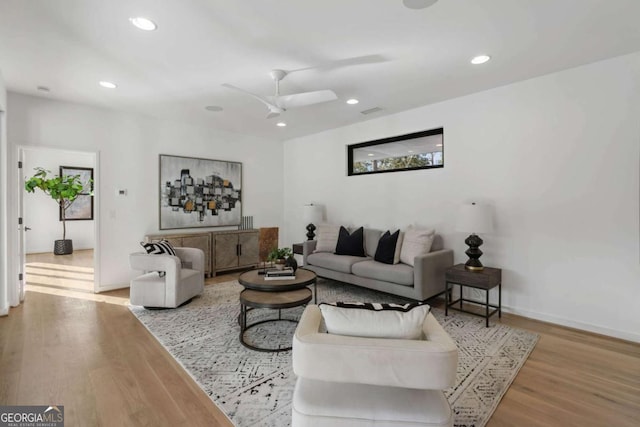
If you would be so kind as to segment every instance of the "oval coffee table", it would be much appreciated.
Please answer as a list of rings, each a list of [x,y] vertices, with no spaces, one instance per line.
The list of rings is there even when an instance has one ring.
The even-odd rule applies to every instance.
[[[240,308],[239,323],[241,329],[239,339],[244,346],[257,351],[272,352],[289,351],[292,347],[280,348],[269,348],[259,347],[246,342],[244,338],[245,332],[251,328],[264,323],[283,321],[297,323],[297,320],[282,318],[281,310],[307,304],[312,298],[312,291],[307,286],[315,285],[317,276],[314,272],[303,269],[297,269],[295,279],[281,280],[265,280],[263,275],[258,274],[258,270],[254,270],[243,273],[238,280],[245,288],[240,295]],[[278,317],[247,324],[247,312],[257,308],[278,310]],[[317,296],[317,290],[313,294]]]

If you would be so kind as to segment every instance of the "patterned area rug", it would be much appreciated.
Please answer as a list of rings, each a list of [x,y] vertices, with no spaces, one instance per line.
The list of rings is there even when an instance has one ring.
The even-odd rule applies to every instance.
[[[141,307],[130,306],[132,312],[186,370],[236,426],[266,426],[281,427],[290,425],[292,396],[295,380],[291,367],[291,352],[266,353],[249,350],[240,344],[238,323],[239,305],[238,299],[242,286],[233,281],[204,287],[206,292],[186,306],[173,310],[146,310]],[[445,318],[443,310],[435,308],[431,311],[459,346],[459,364],[456,385],[445,393],[454,410],[456,427],[484,426],[537,342],[538,335],[493,322],[489,328],[484,327],[484,319],[455,312]],[[328,280],[318,279],[318,301],[407,302],[402,298]],[[290,346],[296,324],[289,322],[271,322],[248,330],[244,338],[253,344],[274,348]],[[249,323],[273,316],[275,312],[270,310],[255,310],[249,313]],[[283,317],[298,319],[303,307],[283,311]]]

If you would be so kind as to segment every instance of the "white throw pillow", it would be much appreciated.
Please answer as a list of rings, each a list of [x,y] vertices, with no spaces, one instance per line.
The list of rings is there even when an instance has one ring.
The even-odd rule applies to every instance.
[[[405,231],[400,254],[400,260],[402,263],[414,266],[414,258],[417,256],[429,253],[435,236],[435,229],[423,229],[410,227]]]
[[[420,339],[422,335],[422,328],[424,321],[430,310],[430,306],[422,303],[398,304],[354,303],[335,303],[339,306],[323,303],[319,305],[328,333],[339,335],[353,336],[371,338],[410,339]]]
[[[339,235],[340,226],[328,224],[320,224],[317,228],[316,238],[317,240],[316,248],[314,252],[327,252],[334,253],[336,249],[337,244]]]

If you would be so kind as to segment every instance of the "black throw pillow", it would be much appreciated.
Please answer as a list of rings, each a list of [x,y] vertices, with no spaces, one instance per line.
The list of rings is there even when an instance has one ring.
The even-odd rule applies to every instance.
[[[378,244],[374,258],[374,260],[382,263],[389,264],[394,264],[394,259],[395,251],[400,230],[397,230],[395,233],[391,234],[390,231],[386,231],[380,238]]]
[[[363,227],[360,227],[351,234],[342,226],[340,228],[335,254],[340,255],[347,255],[365,257]]]

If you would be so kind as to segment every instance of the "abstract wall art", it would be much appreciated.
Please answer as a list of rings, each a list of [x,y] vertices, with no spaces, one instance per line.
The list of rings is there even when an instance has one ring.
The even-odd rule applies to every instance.
[[[168,229],[227,226],[238,226],[241,222],[242,163],[227,161],[166,155],[161,154],[159,163],[160,179],[160,210],[159,221],[161,230]]]

